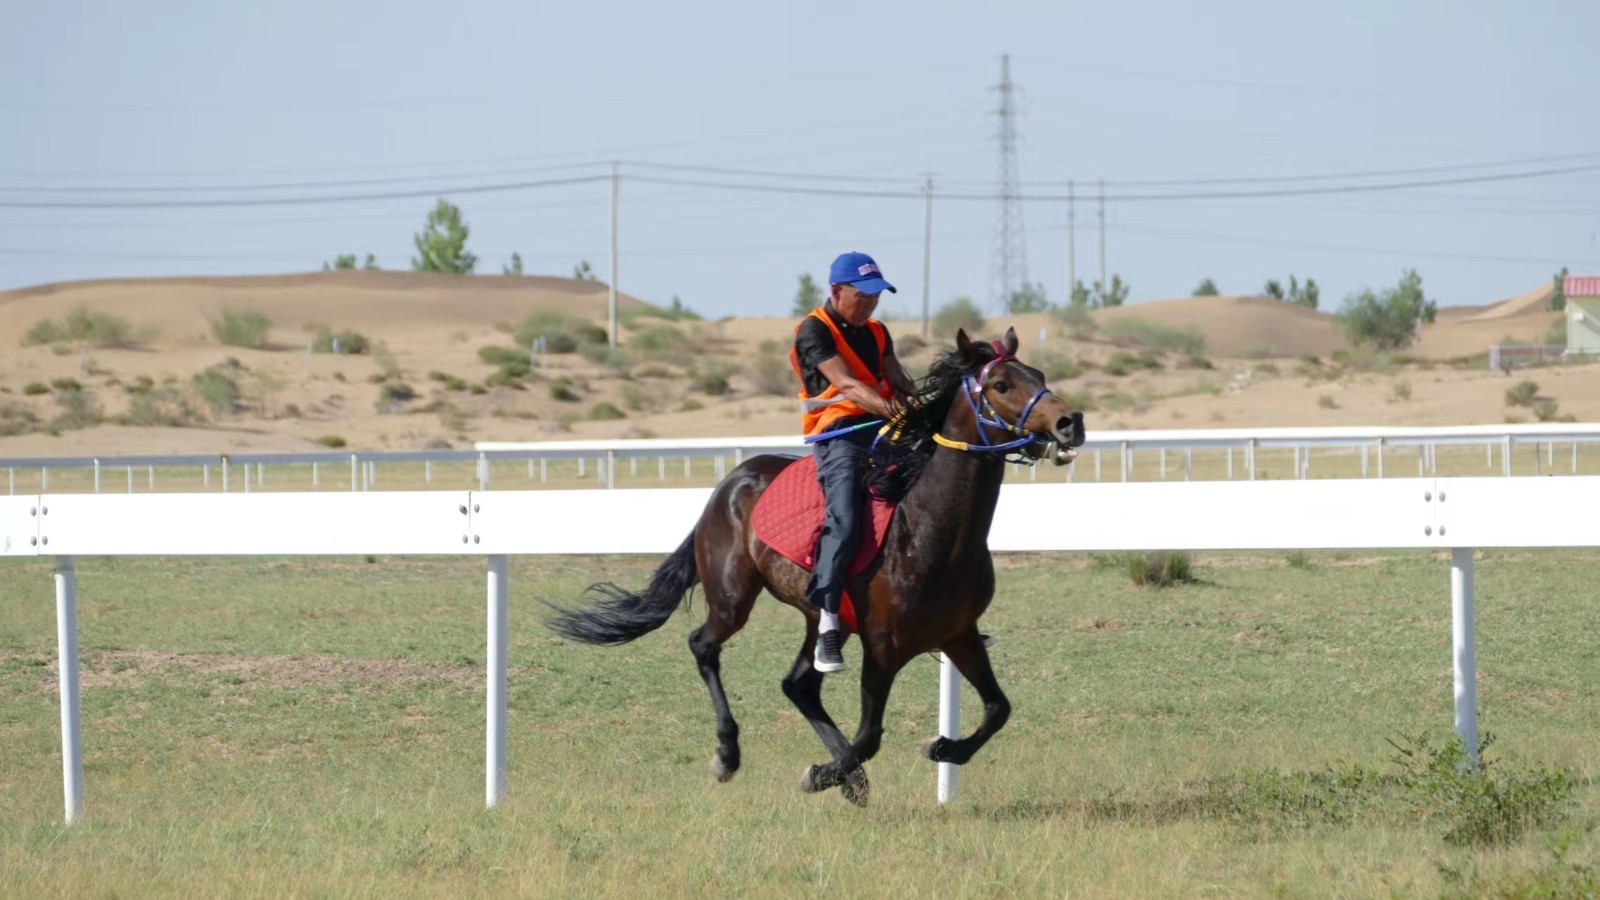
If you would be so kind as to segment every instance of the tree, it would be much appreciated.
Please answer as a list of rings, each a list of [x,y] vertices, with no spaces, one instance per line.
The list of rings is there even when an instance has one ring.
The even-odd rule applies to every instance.
[[[375,255],[371,253],[367,253],[362,268],[366,270],[377,270],[380,268],[377,264]]]
[[[1105,290],[1100,282],[1096,282],[1090,297],[1090,305],[1095,308],[1105,308],[1122,306],[1128,297],[1129,289],[1122,281],[1119,275],[1113,273],[1109,290]]]
[[[1553,276],[1553,291],[1549,303],[1549,309],[1553,311],[1563,311],[1566,306],[1566,297],[1564,291],[1564,281],[1568,274],[1568,267],[1564,267]]]
[[[673,319],[700,320],[701,316],[688,307],[681,299],[678,295],[674,295],[668,311]]]
[[[1053,307],[1046,297],[1045,286],[1041,283],[1034,284],[1024,283],[1022,287],[1011,292],[1007,300],[1007,311],[1013,314],[1049,311]]]
[[[1281,285],[1276,279],[1269,279],[1266,283],[1263,289],[1264,296],[1279,300],[1283,300],[1285,295]]]
[[[1090,291],[1080,279],[1073,284],[1069,301],[1069,307],[1087,308],[1090,301]]]
[[[1219,295],[1219,291],[1212,278],[1206,277],[1195,287],[1192,293],[1193,297],[1211,296],[1215,296]]]
[[[825,298],[824,292],[809,273],[805,273],[798,276],[798,287],[792,303],[791,314],[797,316],[805,315],[822,304]]]
[[[936,312],[932,325],[933,331],[937,334],[944,335],[953,340],[958,329],[964,329],[970,334],[980,332],[985,324],[985,320],[977,306],[970,297],[958,296],[942,307]]]
[[[513,252],[509,265],[503,266],[503,275],[511,275],[520,276],[524,274],[523,262],[519,252]]]
[[[1289,280],[1289,289],[1286,299],[1290,302],[1315,310],[1318,308],[1320,293],[1319,289],[1314,279],[1308,278],[1303,286],[1298,283],[1296,278],[1292,273]]]
[[[583,281],[598,281],[597,277],[593,271],[590,264],[587,260],[583,260],[574,268],[573,279]]]
[[[1422,324],[1434,321],[1438,304],[1424,295],[1421,276],[1414,270],[1407,270],[1396,286],[1376,294],[1368,288],[1346,298],[1336,320],[1352,344],[1369,344],[1379,350],[1399,349],[1411,345]]]
[[[336,257],[332,263],[323,262],[323,271],[342,270],[352,270],[356,268],[356,258],[354,254],[343,254]]]
[[[460,208],[441,198],[427,217],[425,229],[414,236],[414,243],[420,256],[412,259],[413,271],[459,274],[470,274],[475,268],[477,257],[465,249],[470,230],[462,220]]]

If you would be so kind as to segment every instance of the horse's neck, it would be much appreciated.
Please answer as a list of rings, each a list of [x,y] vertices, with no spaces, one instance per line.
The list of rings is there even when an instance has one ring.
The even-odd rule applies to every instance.
[[[994,453],[963,451],[939,446],[934,452],[904,502],[920,517],[925,515],[934,521],[955,523],[956,527],[943,529],[943,533],[950,535],[954,544],[969,547],[985,545],[997,503],[1005,465],[1002,459]],[[960,423],[960,414],[952,413],[941,432],[948,436],[961,434],[960,440],[975,440],[976,434],[965,434],[973,429]]]

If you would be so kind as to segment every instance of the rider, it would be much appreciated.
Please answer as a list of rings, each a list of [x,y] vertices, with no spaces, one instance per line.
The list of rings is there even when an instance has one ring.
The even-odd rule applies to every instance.
[[[876,425],[890,419],[897,410],[897,398],[909,398],[916,389],[894,354],[893,341],[883,323],[871,317],[882,291],[895,292],[870,255],[851,251],[838,256],[831,265],[829,298],[798,323],[791,361],[801,381],[800,397],[805,437],[814,444],[818,479],[825,498],[825,516],[807,589],[807,601],[822,610],[813,666],[824,673],[843,670],[838,614],[848,566],[857,548],[864,499],[860,474],[867,460]]]

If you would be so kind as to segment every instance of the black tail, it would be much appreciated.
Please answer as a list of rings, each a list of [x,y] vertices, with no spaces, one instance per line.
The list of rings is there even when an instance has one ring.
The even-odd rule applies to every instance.
[[[584,595],[593,599],[587,606],[571,609],[547,604],[558,613],[545,624],[553,630],[574,641],[599,645],[618,645],[632,641],[661,627],[699,581],[694,552],[694,532],[692,531],[677,550],[657,569],[644,593],[634,594],[610,582],[591,585]]]

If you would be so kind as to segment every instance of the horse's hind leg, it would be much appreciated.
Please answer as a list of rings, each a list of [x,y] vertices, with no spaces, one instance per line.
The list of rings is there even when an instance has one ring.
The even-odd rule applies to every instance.
[[[695,658],[699,671],[709,690],[716,714],[718,745],[711,762],[711,769],[717,780],[725,782],[731,779],[740,767],[739,730],[728,703],[720,675],[720,656],[722,644],[746,624],[760,587],[753,568],[728,561],[724,564],[713,568],[701,564],[702,582],[707,604],[707,621],[688,636],[688,645]]]
[[[965,678],[977,689],[984,704],[983,721],[973,734],[961,739],[938,737],[924,741],[921,746],[923,755],[933,761],[966,764],[1007,721],[1011,709],[1010,704],[998,685],[980,634],[973,626],[942,648]]]

